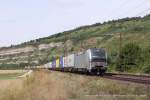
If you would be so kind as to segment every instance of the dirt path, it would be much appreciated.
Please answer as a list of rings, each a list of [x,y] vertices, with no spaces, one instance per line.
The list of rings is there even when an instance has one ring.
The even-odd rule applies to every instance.
[[[30,70],[23,75],[19,76],[21,78],[28,76],[34,71]]]

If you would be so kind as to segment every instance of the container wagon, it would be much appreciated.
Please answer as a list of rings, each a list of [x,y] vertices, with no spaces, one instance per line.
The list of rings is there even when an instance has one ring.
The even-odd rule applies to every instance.
[[[49,68],[54,70],[58,70],[58,69],[62,71],[79,72],[91,73],[102,74],[106,72],[107,68],[107,54],[105,50],[103,49],[91,48],[87,50],[86,51],[75,54],[72,54],[65,57],[61,57],[58,59],[56,60],[53,56],[52,62],[50,62],[50,66]]]

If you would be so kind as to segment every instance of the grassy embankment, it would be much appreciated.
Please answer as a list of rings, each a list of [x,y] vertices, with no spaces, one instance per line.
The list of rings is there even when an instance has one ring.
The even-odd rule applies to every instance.
[[[27,70],[0,70],[0,80],[4,80],[5,78],[5,80],[10,79],[17,79],[18,77],[19,76],[20,76],[27,72]]]
[[[2,94],[0,94],[1,96],[0,100],[92,100],[90,99],[96,100],[100,100],[98,99],[105,100],[147,100],[150,96],[150,86],[147,86],[130,83],[126,83],[114,81],[97,77],[86,76],[82,75],[78,75],[67,73],[56,72],[44,71],[36,71],[38,72],[33,72],[33,74],[29,77],[24,78],[19,84],[20,88],[17,87],[13,85],[7,86],[9,87],[5,90],[4,90]]]

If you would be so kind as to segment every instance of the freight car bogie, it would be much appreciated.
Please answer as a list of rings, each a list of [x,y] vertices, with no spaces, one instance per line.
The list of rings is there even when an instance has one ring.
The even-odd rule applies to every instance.
[[[95,67],[91,69],[90,73],[94,74],[95,75],[100,75],[100,76],[104,74],[106,72],[107,68],[105,67]]]

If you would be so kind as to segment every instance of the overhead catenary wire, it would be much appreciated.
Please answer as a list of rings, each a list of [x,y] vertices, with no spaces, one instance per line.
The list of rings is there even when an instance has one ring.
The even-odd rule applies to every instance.
[[[123,3],[119,5],[115,10],[112,10],[112,13],[109,16],[112,16],[113,15],[121,17],[120,16],[124,16],[134,11],[132,9],[136,8],[136,9],[142,7],[142,5],[144,5],[148,3],[148,0],[141,0],[141,3],[139,3],[138,5],[135,5],[132,7],[132,9],[126,10],[126,12],[123,12],[123,13],[122,12],[118,12],[118,11],[120,11],[120,9],[124,8],[125,7],[128,6],[129,3],[133,2],[134,0],[130,1],[129,0],[124,1]],[[137,15],[141,14],[141,13],[139,13]],[[119,13],[117,14],[117,12]],[[148,9],[149,10],[149,9]],[[122,14],[121,13],[122,13]]]
[[[110,14],[109,12],[107,16],[109,16],[107,17],[117,15],[117,12],[121,10],[120,9],[128,4],[129,0],[124,0],[126,1],[121,2],[118,6],[113,9],[112,10],[110,8],[111,12],[110,10]],[[103,19],[101,20],[105,20],[107,19]]]
[[[140,4],[133,6],[132,9],[137,8],[135,9],[142,7],[143,4],[144,6],[146,2],[147,5],[147,0],[143,0]],[[134,11],[132,10],[127,10],[128,11],[124,12],[124,14],[121,15],[123,16],[132,12]]]
[[[65,34],[64,41],[64,57],[66,57],[64,60],[65,65],[67,66],[67,57],[68,53],[67,50],[68,52],[67,45],[67,34],[65,32],[64,36]]]
[[[140,7],[146,3],[146,5],[148,0],[143,0],[139,5],[135,6],[135,8]]]
[[[150,8],[148,8],[146,9],[141,12],[140,12],[134,16],[139,16],[144,13],[148,11],[150,11]]]
[[[119,58],[119,64],[120,72],[122,70],[121,61],[121,57],[122,45],[122,41],[123,43],[122,39],[123,41],[122,34],[123,33],[119,33],[120,36],[118,37],[120,37],[119,42],[119,56],[118,54]],[[143,0],[142,3],[141,3],[137,5],[133,7],[135,8],[136,6],[136,8],[144,4],[145,4],[145,0]],[[140,14],[150,9],[150,8],[145,10],[141,12],[140,13]],[[123,6],[125,6],[123,5],[121,6],[119,6],[118,9],[122,7]],[[125,14],[130,13],[128,12],[133,11],[131,10],[126,13],[123,14]],[[126,6],[127,4],[129,2],[126,2]]]
[[[110,15],[115,13],[121,9],[119,8],[121,8],[127,5],[129,1],[130,0],[125,0],[125,1],[121,3],[118,7],[113,10],[112,11],[110,14]]]

